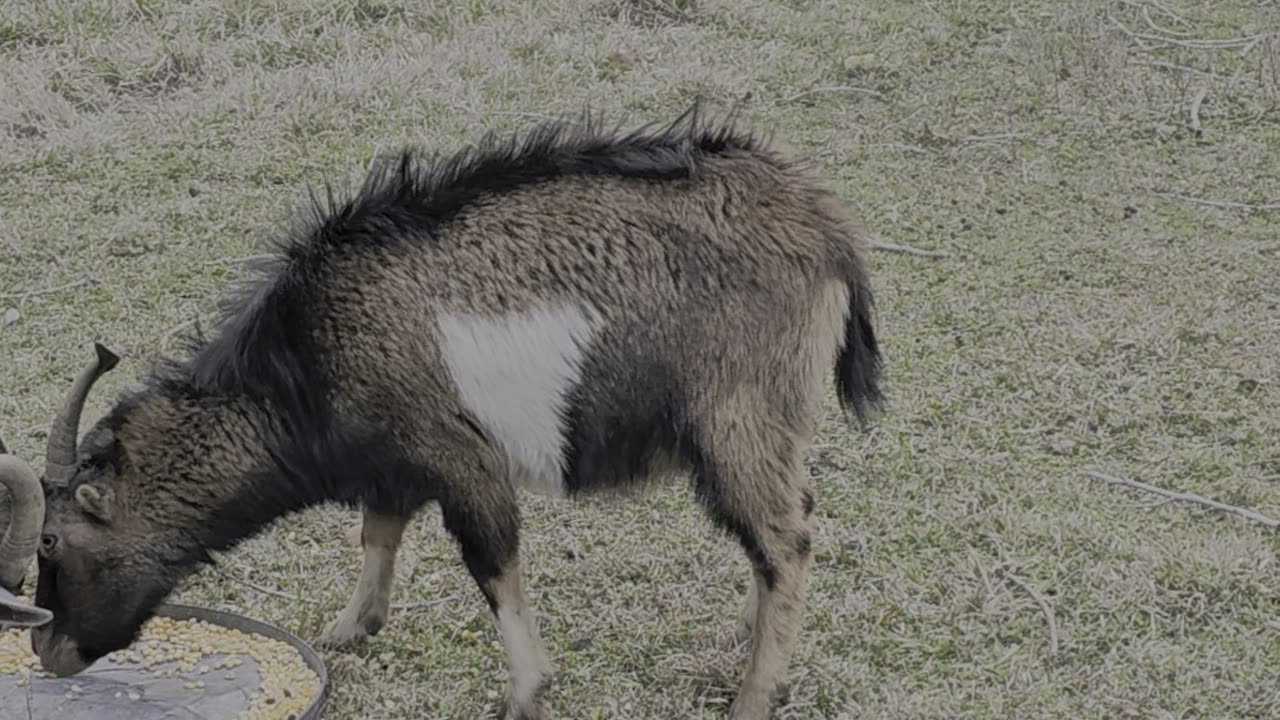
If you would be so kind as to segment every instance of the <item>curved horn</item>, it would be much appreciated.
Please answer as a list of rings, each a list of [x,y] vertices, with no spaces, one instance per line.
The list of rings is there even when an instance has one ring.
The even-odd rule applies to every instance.
[[[61,486],[69,482],[76,466],[76,450],[80,415],[91,387],[99,377],[113,368],[119,362],[119,357],[99,343],[95,343],[96,356],[93,363],[82,371],[76,380],[59,413],[51,426],[47,444],[46,481],[52,486]]]
[[[15,590],[21,584],[31,559],[35,556],[39,537],[43,526],[45,507],[43,490],[36,475],[28,465],[16,457],[5,453],[0,443],[0,484],[9,490],[11,504],[8,526],[0,540],[0,589],[10,588]]]
[[[0,632],[12,628],[39,627],[51,622],[53,615],[49,610],[32,605],[19,599],[0,587]]]

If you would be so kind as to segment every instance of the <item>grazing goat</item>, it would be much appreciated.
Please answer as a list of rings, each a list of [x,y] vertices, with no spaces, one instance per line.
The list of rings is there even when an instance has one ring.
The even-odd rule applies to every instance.
[[[805,164],[730,122],[705,122],[695,106],[668,126],[623,132],[594,120],[548,123],[505,142],[492,137],[449,157],[422,160],[411,151],[373,170],[353,199],[315,203],[315,217],[282,243],[275,262],[230,304],[213,338],[194,337],[189,358],[159,362],[138,389],[124,394],[75,449],[79,413],[92,382],[115,359],[104,347],[73,389],[51,434],[47,517],[41,544],[37,604],[55,615],[33,638],[43,665],[61,676],[78,672],[106,653],[130,645],[141,625],[187,573],[286,514],[329,501],[363,509],[363,569],[348,605],[324,633],[324,642],[341,646],[377,633],[387,619],[394,561],[406,524],[426,503],[434,501],[495,618],[511,669],[504,717],[525,720],[543,717],[541,697],[552,672],[522,585],[518,556],[520,487],[556,497],[617,489],[672,470],[686,471],[711,519],[742,543],[756,576],[741,628],[751,637],[750,662],[730,715],[735,720],[766,719],[788,665],[809,575],[815,498],[803,463],[830,370],[841,402],[862,418],[882,402],[872,303],[859,224]]]

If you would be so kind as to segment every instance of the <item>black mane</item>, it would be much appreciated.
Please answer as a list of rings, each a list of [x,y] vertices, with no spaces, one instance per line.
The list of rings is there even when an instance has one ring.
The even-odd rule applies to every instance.
[[[460,211],[484,196],[507,193],[520,187],[562,177],[603,175],[662,180],[693,176],[701,159],[731,151],[759,151],[763,145],[755,135],[734,128],[731,115],[720,122],[705,122],[697,102],[671,123],[661,128],[650,124],[625,133],[619,125],[606,129],[601,118],[587,109],[579,120],[555,119],[536,125],[523,136],[516,132],[503,140],[490,131],[475,145],[467,146],[444,158],[437,154],[425,156],[415,148],[405,148],[396,156],[375,164],[355,198],[336,203],[328,191],[324,203],[312,194],[313,222],[282,249],[290,260],[300,260],[331,251],[335,246],[351,242],[368,242],[398,231],[432,234]]]

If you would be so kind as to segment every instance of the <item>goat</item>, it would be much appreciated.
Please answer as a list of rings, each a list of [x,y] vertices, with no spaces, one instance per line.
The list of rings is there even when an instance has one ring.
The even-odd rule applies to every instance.
[[[162,359],[98,421],[76,450],[77,419],[89,388],[114,356],[103,347],[70,394],[50,436],[48,509],[39,555],[38,603],[55,617],[32,635],[44,667],[63,677],[132,642],[141,624],[188,573],[283,516],[324,502],[362,508],[363,569],[348,603],[323,634],[322,643],[340,648],[377,633],[386,623],[395,556],[407,523],[428,501],[437,503],[504,641],[510,674],[502,716],[520,720],[540,719],[552,669],[524,592],[518,556],[521,488],[559,498],[621,489],[674,470],[686,472],[712,521],[742,543],[755,576],[739,630],[751,639],[749,666],[729,714],[734,720],[767,718],[789,663],[810,570],[815,498],[803,462],[831,368],[838,398],[862,420],[882,404],[881,368],[861,226],[805,163],[730,120],[706,121],[696,104],[667,126],[608,130],[589,111],[581,122],[552,122],[502,141],[491,135],[451,156],[424,158],[412,148],[374,168],[353,198],[313,200],[313,217],[282,239],[273,262],[228,301],[216,335],[193,335],[186,359]]]

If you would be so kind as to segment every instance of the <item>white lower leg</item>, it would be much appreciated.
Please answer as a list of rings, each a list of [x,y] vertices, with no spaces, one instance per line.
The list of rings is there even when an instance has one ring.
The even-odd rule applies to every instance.
[[[772,708],[777,695],[784,685],[803,608],[804,595],[807,584],[808,558],[803,556],[779,568],[773,588],[769,588],[757,572],[758,603],[749,663],[739,694],[731,708],[730,720],[765,720],[770,717]]]
[[[322,644],[333,646],[348,645],[378,633],[384,625],[389,614],[391,589],[394,576],[395,558],[407,520],[397,516],[382,515],[366,512],[361,528],[364,557],[361,573],[349,601],[337,618],[327,627],[321,639]]]
[[[508,692],[508,715],[515,718],[540,717],[541,695],[551,678],[552,668],[539,634],[537,623],[521,586],[518,566],[513,565],[504,570],[503,576],[490,585],[495,607],[496,622],[507,652],[510,677]]]

